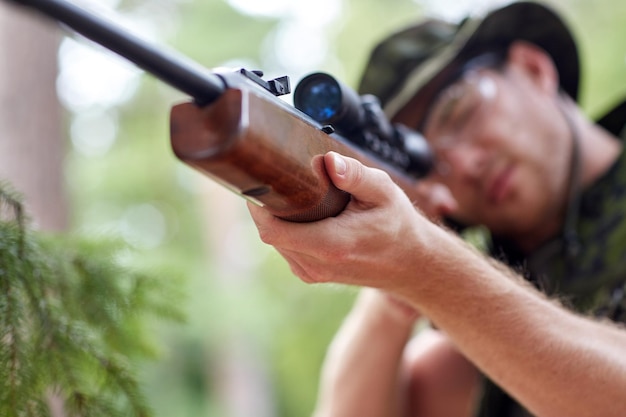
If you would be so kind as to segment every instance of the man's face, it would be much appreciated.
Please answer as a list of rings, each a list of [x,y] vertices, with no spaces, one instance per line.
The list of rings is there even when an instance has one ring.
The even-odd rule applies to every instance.
[[[436,168],[431,178],[446,185],[458,202],[458,209],[450,216],[465,224],[483,224],[496,234],[504,237],[524,239],[560,224],[564,205],[571,147],[570,133],[557,104],[557,92],[544,89],[524,67],[508,62],[503,70],[479,69],[465,74],[460,80],[443,90],[432,103],[423,131],[436,155]]]

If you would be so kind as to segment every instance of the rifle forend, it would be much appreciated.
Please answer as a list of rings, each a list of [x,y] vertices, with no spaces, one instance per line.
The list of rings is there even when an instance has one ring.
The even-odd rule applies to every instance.
[[[244,197],[264,206],[273,214],[286,220],[303,222],[314,221],[339,214],[350,200],[350,196],[332,185],[323,167],[323,155],[330,150],[358,159],[366,165],[385,170],[412,200],[416,198],[414,177],[333,132],[332,127],[322,125],[275,96],[290,92],[287,76],[264,82],[260,73],[243,70],[230,73],[215,73],[171,51],[159,49],[133,36],[114,24],[90,13],[65,0],[10,0],[13,2],[32,7],[60,22],[93,41],[119,54],[173,87],[191,96],[194,100],[173,106],[170,117],[171,143],[174,153],[179,159]]]

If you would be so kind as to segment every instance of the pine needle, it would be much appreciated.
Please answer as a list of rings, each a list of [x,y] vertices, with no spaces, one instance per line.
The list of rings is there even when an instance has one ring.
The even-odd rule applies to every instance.
[[[166,280],[152,274],[132,270],[120,264],[121,254],[129,249],[119,241],[108,239],[97,240],[64,236],[47,236],[28,229],[20,198],[4,184],[0,184],[0,416],[49,416],[51,398],[60,401],[67,417],[131,416],[150,417],[152,413],[141,392],[133,362],[140,358],[153,357],[156,350],[145,324],[153,317],[181,320],[180,299],[172,296]]]

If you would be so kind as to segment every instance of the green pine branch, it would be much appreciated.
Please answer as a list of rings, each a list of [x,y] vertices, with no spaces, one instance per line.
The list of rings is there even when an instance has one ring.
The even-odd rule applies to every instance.
[[[50,398],[61,400],[66,417],[132,416],[143,417],[152,415],[150,408],[143,397],[133,364],[136,359],[154,357],[158,350],[147,325],[151,318],[182,320],[178,307],[182,294],[175,281],[131,269],[123,263],[124,256],[129,249],[118,241],[45,235],[28,229],[19,197],[0,185],[0,322],[0,416],[48,416]]]

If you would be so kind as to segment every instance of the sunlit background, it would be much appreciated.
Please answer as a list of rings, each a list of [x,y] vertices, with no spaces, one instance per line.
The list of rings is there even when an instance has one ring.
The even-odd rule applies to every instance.
[[[349,307],[356,290],[337,286],[308,286],[295,279],[277,254],[260,243],[242,200],[176,160],[169,147],[169,106],[188,98],[112,54],[75,37],[64,38],[59,49],[57,91],[66,113],[68,145],[65,173],[71,196],[72,228],[85,234],[117,234],[138,249],[136,263],[156,263],[183,280],[187,321],[182,324],[155,323],[154,327],[163,348],[158,360],[141,364],[145,393],[158,416],[297,417],[309,415],[314,407],[319,369],[327,345]],[[355,87],[370,48],[384,35],[427,14],[456,21],[469,13],[477,14],[503,1],[455,0],[96,0],[79,3],[104,15],[115,13],[115,19],[140,37],[176,49],[207,67],[243,67],[263,70],[268,78],[289,74],[293,85],[308,72],[324,70]],[[626,2],[615,0],[554,0],[580,39],[583,62],[583,107],[595,116],[626,92]]]

